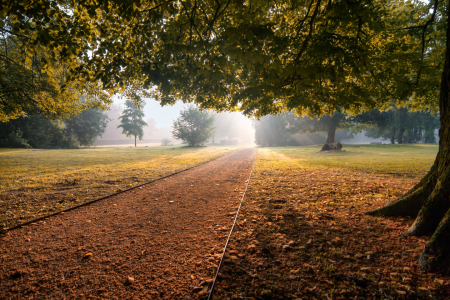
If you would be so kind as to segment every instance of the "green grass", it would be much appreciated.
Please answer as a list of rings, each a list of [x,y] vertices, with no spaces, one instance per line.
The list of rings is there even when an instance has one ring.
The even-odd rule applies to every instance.
[[[0,149],[0,225],[8,227],[34,217],[65,208],[122,190],[182,169],[207,161],[236,150],[236,147],[151,147],[121,148],[103,148],[67,150],[9,149]]]
[[[438,151],[438,145],[434,145],[415,144],[413,145],[345,145],[343,151],[327,152],[319,152],[321,146],[285,147],[263,148],[258,148],[261,154],[271,151],[265,155],[274,156],[279,156],[280,159],[304,166],[323,166],[370,173],[395,175],[411,177],[419,177],[424,175],[430,168],[433,163]]]

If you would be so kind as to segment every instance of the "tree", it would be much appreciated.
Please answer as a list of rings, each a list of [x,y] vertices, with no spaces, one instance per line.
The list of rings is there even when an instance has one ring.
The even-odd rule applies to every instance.
[[[320,143],[331,144],[335,142],[335,138],[338,142],[342,138],[352,138],[344,132],[339,132],[341,136],[336,137],[336,129],[346,129],[354,124],[347,120],[345,115],[337,113],[333,116],[323,116],[322,118],[298,117],[293,112],[289,112],[276,116],[268,115],[255,122],[255,143],[262,146],[287,146],[304,145],[308,140],[315,144]],[[310,133],[303,137],[303,141],[299,140],[299,136],[293,136],[299,133]],[[321,133],[325,132],[325,136]]]
[[[189,146],[199,146],[204,144],[208,139],[212,137],[214,129],[214,115],[209,113],[205,111],[202,112],[197,108],[193,106],[190,106],[180,112],[180,117],[174,121],[173,125],[173,129],[172,133],[174,138],[182,140],[184,144],[186,144]]]
[[[76,141],[72,135],[65,134],[64,129],[65,125],[63,121],[49,120],[45,115],[39,114],[37,115],[31,115],[27,117],[20,117],[5,123],[0,122],[0,138],[3,142],[0,143],[0,147],[28,147],[44,149],[65,148],[77,148]]]
[[[288,114],[287,122],[288,124],[286,125],[291,133],[296,133],[301,132],[308,133],[327,132],[327,138],[325,144],[331,145],[335,143],[335,138],[337,130],[349,129],[353,124],[351,120],[347,119],[347,115],[339,112],[335,112],[331,115],[325,115],[320,118],[316,117],[311,118],[309,117],[298,117],[293,114]]]
[[[263,117],[258,121],[255,122],[255,144],[262,146],[281,146],[292,145],[293,137],[287,132],[286,123],[284,119],[286,115],[276,116],[269,115]]]
[[[75,56],[79,58],[79,65],[68,69],[70,80],[100,81],[110,90],[121,90],[140,99],[135,90],[155,88],[151,93],[163,104],[171,104],[178,100],[197,103],[202,108],[213,108],[217,110],[237,110],[256,117],[293,110],[300,115],[320,116],[338,111],[345,113],[356,113],[393,104],[398,107],[425,108],[435,107],[439,98],[440,133],[439,152],[429,174],[414,188],[394,203],[374,213],[378,215],[411,215],[417,219],[407,234],[416,235],[434,234],[423,253],[420,263],[424,269],[439,268],[450,271],[450,190],[450,109],[449,88],[450,84],[449,11],[447,2],[435,0],[431,3],[392,1],[325,1],[321,0],[301,1],[204,1],[76,1],[72,2],[43,0],[30,3],[12,1],[6,9],[1,9],[0,20],[16,20],[11,26],[11,32],[33,31],[24,44],[33,52],[41,43],[51,50],[57,50],[62,60]],[[76,32],[78,39],[71,35]]]
[[[68,70],[69,62],[63,63],[59,56],[51,58],[47,49],[40,46],[31,47],[29,43],[30,31],[18,30],[16,24],[11,18],[0,18],[0,75],[0,121],[5,122],[12,119],[33,114],[43,114],[52,119],[62,119],[76,114],[85,109],[92,108],[106,109],[106,105],[111,103],[110,95],[102,90],[101,82],[83,82],[79,80],[68,80],[69,74]],[[29,20],[21,26],[26,27],[35,22]],[[77,60],[72,59],[71,66],[77,65]]]
[[[123,132],[127,137],[134,136],[135,146],[136,148],[136,140],[138,136],[140,141],[142,140],[143,134],[143,126],[147,126],[147,123],[141,119],[144,117],[144,113],[141,111],[141,107],[137,107],[131,100],[126,100],[125,105],[126,107],[121,116],[119,117],[121,124],[116,127],[118,128],[122,128]]]
[[[101,111],[97,109],[87,109],[65,121],[65,131],[66,135],[74,137],[81,146],[92,146],[95,142],[98,136],[101,136],[105,131],[109,120],[107,116]]]
[[[406,143],[417,143],[421,142],[426,143],[436,143],[435,134],[435,130],[439,128],[439,117],[428,112],[419,111],[417,112],[411,112],[404,108],[393,108],[387,111],[373,110],[357,116],[354,118],[355,122],[368,124],[365,127],[366,131],[365,135],[374,138],[382,138],[386,140],[390,139],[391,144],[394,144],[396,140],[399,144]]]

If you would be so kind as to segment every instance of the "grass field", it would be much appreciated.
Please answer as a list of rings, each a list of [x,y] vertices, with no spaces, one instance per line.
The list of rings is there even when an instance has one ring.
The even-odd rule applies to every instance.
[[[305,166],[323,166],[347,170],[358,171],[380,174],[397,175],[409,177],[421,177],[428,171],[433,163],[438,151],[438,145],[415,144],[413,145],[345,145],[343,151],[333,152],[320,152],[320,146],[291,147],[267,148],[259,148],[261,154],[271,150],[272,155],[278,155],[282,161],[298,164]]]
[[[72,150],[0,149],[0,228],[6,228],[41,215],[66,208],[137,185],[162,176],[209,160],[231,152],[237,149],[232,147],[201,147],[197,148],[179,147],[139,147],[137,148],[101,148]]]

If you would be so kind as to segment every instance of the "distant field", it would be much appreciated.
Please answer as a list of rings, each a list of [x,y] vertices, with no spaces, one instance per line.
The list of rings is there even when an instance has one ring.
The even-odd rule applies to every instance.
[[[196,148],[176,147],[103,148],[71,150],[6,149],[0,149],[0,228],[10,227],[16,224],[32,218],[66,208],[137,185],[162,176],[212,159],[231,152],[238,148],[230,147],[202,147]]]
[[[286,163],[300,164],[304,166],[324,166],[349,170],[380,174],[385,174],[419,178],[428,172],[435,159],[438,149],[438,145],[415,144],[413,145],[345,145],[342,152],[320,152],[321,146],[287,147],[259,148],[261,154],[265,153],[266,156],[277,155]]]

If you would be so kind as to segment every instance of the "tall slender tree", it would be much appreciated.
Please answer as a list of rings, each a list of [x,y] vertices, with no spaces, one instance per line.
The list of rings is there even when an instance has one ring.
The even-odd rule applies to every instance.
[[[136,141],[138,137],[141,141],[144,134],[143,131],[143,127],[148,125],[144,120],[143,122],[144,113],[141,111],[142,105],[141,103],[141,107],[136,106],[131,100],[126,100],[125,105],[126,107],[121,116],[119,117],[121,124],[116,127],[118,128],[122,128],[123,132],[127,137],[134,136],[135,148],[136,146]]]

